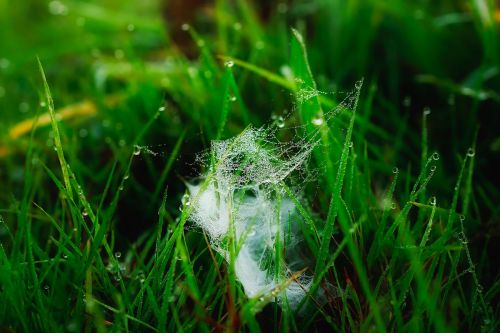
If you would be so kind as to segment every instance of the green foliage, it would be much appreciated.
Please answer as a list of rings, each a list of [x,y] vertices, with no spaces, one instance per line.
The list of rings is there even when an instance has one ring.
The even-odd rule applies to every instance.
[[[178,27],[166,1],[90,1],[0,0],[0,307],[0,332],[109,332],[312,331],[498,331],[500,280],[495,253],[500,215],[500,191],[494,181],[499,154],[498,113],[500,84],[498,51],[500,8],[489,0],[433,1],[318,0],[271,3],[269,13],[255,1],[219,0],[205,9],[188,8],[197,13],[189,23]],[[188,222],[191,211],[184,181],[205,173],[196,157],[210,147],[210,141],[235,137],[249,126],[273,125],[282,141],[319,134],[319,142],[309,161],[304,184],[284,182],[280,185],[298,209],[308,264],[305,272],[315,277],[301,311],[275,305],[272,295],[248,300],[235,275],[233,262],[228,263],[211,247],[207,236]],[[277,242],[276,262],[281,263],[288,244]],[[302,196],[293,191],[300,185]]]

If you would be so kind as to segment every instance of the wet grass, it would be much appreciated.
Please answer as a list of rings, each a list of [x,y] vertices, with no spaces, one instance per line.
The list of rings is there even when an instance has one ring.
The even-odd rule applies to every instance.
[[[0,332],[114,331],[277,331],[494,331],[498,329],[500,285],[497,252],[500,192],[494,178],[500,150],[498,131],[499,117],[498,8],[484,0],[430,2],[374,1],[297,1],[273,5],[270,14],[245,1],[219,1],[181,26],[165,4],[144,0],[140,5],[126,1],[34,1],[10,3],[0,0],[0,319]],[[272,297],[248,299],[235,277],[234,268],[212,249],[206,235],[189,221],[184,182],[205,171],[195,157],[210,147],[210,140],[234,137],[249,126],[274,125],[283,142],[318,131],[321,143],[314,150],[307,169],[307,183],[281,183],[302,217],[303,246],[311,264],[304,269],[315,276],[305,310],[297,312],[275,304]],[[359,96],[339,108],[362,78]],[[304,189],[300,197],[292,190],[298,186]],[[286,243],[276,246],[286,252]]]

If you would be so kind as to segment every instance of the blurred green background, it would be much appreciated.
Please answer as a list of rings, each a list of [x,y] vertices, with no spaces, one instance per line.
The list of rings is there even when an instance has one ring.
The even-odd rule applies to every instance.
[[[500,87],[498,45],[498,27],[499,13],[494,2],[485,0],[463,1],[254,1],[13,1],[1,0],[0,5],[0,83],[1,177],[4,188],[14,189],[23,178],[19,168],[30,134],[9,135],[9,131],[22,121],[44,112],[36,61],[37,55],[44,65],[57,109],[91,101],[89,110],[70,109],[64,127],[67,143],[89,186],[102,182],[100,170],[116,157],[123,160],[133,147],[139,128],[147,123],[162,106],[165,110],[139,144],[152,146],[154,151],[165,153],[173,147],[184,129],[188,130],[176,167],[191,163],[195,155],[214,137],[221,110],[221,55],[237,58],[286,78],[288,72],[290,27],[298,28],[306,37],[310,64],[320,91],[330,94],[349,90],[355,81],[362,78],[376,91],[369,120],[374,131],[360,131],[365,137],[359,139],[372,143],[377,157],[383,158],[374,170],[387,171],[394,165],[404,166],[409,162],[419,161],[422,110],[428,106],[432,112],[428,124],[430,146],[445,156],[446,173],[457,174],[456,158],[476,142],[478,154],[477,168],[478,190],[482,199],[476,204],[485,219],[497,220],[500,207],[496,179],[500,151],[499,118]],[[229,118],[226,136],[237,133],[249,123],[259,125],[293,107],[289,93],[282,87],[243,69],[235,68],[237,81],[245,105],[234,105]],[[137,196],[147,201],[151,187],[159,177],[161,158],[153,158],[138,175]],[[35,142],[43,150],[51,147],[51,138],[42,128]],[[443,177],[436,185],[444,191],[453,186],[454,177]],[[183,191],[183,186],[178,177],[172,177],[176,190]],[[190,24],[194,29],[183,31],[183,24]],[[3,191],[3,200],[8,202],[9,191]]]
[[[47,104],[36,58],[42,63],[58,111],[66,157],[91,203],[98,204],[109,173],[116,161],[119,170],[126,170],[131,156],[139,145],[144,153],[130,165],[130,180],[114,210],[109,213],[117,230],[116,243],[124,252],[155,225],[165,186],[169,191],[166,213],[170,222],[175,220],[185,188],[183,181],[198,174],[197,154],[209,147],[209,142],[216,137],[225,97],[224,62],[230,57],[238,60],[233,70],[239,97],[229,105],[229,115],[223,138],[239,134],[249,124],[260,126],[295,109],[292,94],[284,83],[290,76],[290,52],[291,28],[297,28],[304,36],[312,72],[321,93],[338,102],[363,77],[365,83],[360,100],[362,121],[357,123],[353,141],[366,148],[373,191],[379,193],[387,184],[385,179],[396,165],[413,180],[421,163],[423,118],[428,139],[428,154],[440,152],[439,169],[428,190],[441,199],[442,206],[449,206],[460,167],[461,156],[468,152],[475,156],[473,198],[471,202],[459,202],[459,210],[468,210],[473,217],[467,227],[474,256],[483,263],[484,285],[490,285],[497,280],[500,203],[498,168],[500,164],[500,4],[490,0],[409,1],[397,0],[295,0],[283,1],[173,0],[29,1],[0,0],[0,211],[12,230],[23,191],[26,157],[32,143],[32,164],[39,163],[57,171],[58,163],[54,148],[54,134],[46,117]],[[35,181],[41,189],[32,199],[48,211],[58,211],[58,192],[47,177],[38,176]],[[321,207],[327,198],[311,198],[313,207]],[[30,130],[37,115],[41,121],[37,130],[31,137]],[[111,188],[119,188],[119,180],[113,180]],[[44,229],[39,229],[40,238],[44,239]],[[428,117],[421,116],[428,109]]]

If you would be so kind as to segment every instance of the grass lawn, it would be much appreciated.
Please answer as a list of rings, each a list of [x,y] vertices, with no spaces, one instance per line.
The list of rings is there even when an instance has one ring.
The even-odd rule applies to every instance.
[[[500,330],[500,181],[500,3],[492,0],[272,0],[52,0],[0,0],[0,332],[407,332],[494,332]]]

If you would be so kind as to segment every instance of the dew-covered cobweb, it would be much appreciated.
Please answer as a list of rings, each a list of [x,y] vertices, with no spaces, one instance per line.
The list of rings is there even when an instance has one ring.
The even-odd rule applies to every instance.
[[[212,248],[228,261],[234,260],[235,274],[248,298],[260,297],[272,294],[280,305],[287,304],[293,309],[297,308],[307,294],[312,284],[313,278],[300,252],[302,240],[301,227],[305,222],[295,204],[297,198],[302,198],[302,187],[295,185],[308,178],[307,164],[314,149],[321,144],[320,135],[320,127],[325,126],[343,110],[352,108],[355,104],[360,88],[356,84],[356,90],[347,94],[344,100],[331,110],[321,114],[322,120],[313,119],[311,124],[285,127],[275,122],[259,128],[250,126],[237,136],[226,140],[212,141],[210,149],[200,154],[198,160],[207,171],[200,175],[198,183],[188,183],[190,213],[189,220],[207,234]],[[278,132],[286,130],[294,133],[294,139],[286,142],[278,140]],[[301,95],[301,100],[318,96],[320,92],[311,93],[309,90]],[[229,240],[233,240],[234,252],[232,260]],[[281,255],[276,251],[279,244]],[[288,195],[293,192],[293,199]],[[303,272],[297,277],[299,271]]]

